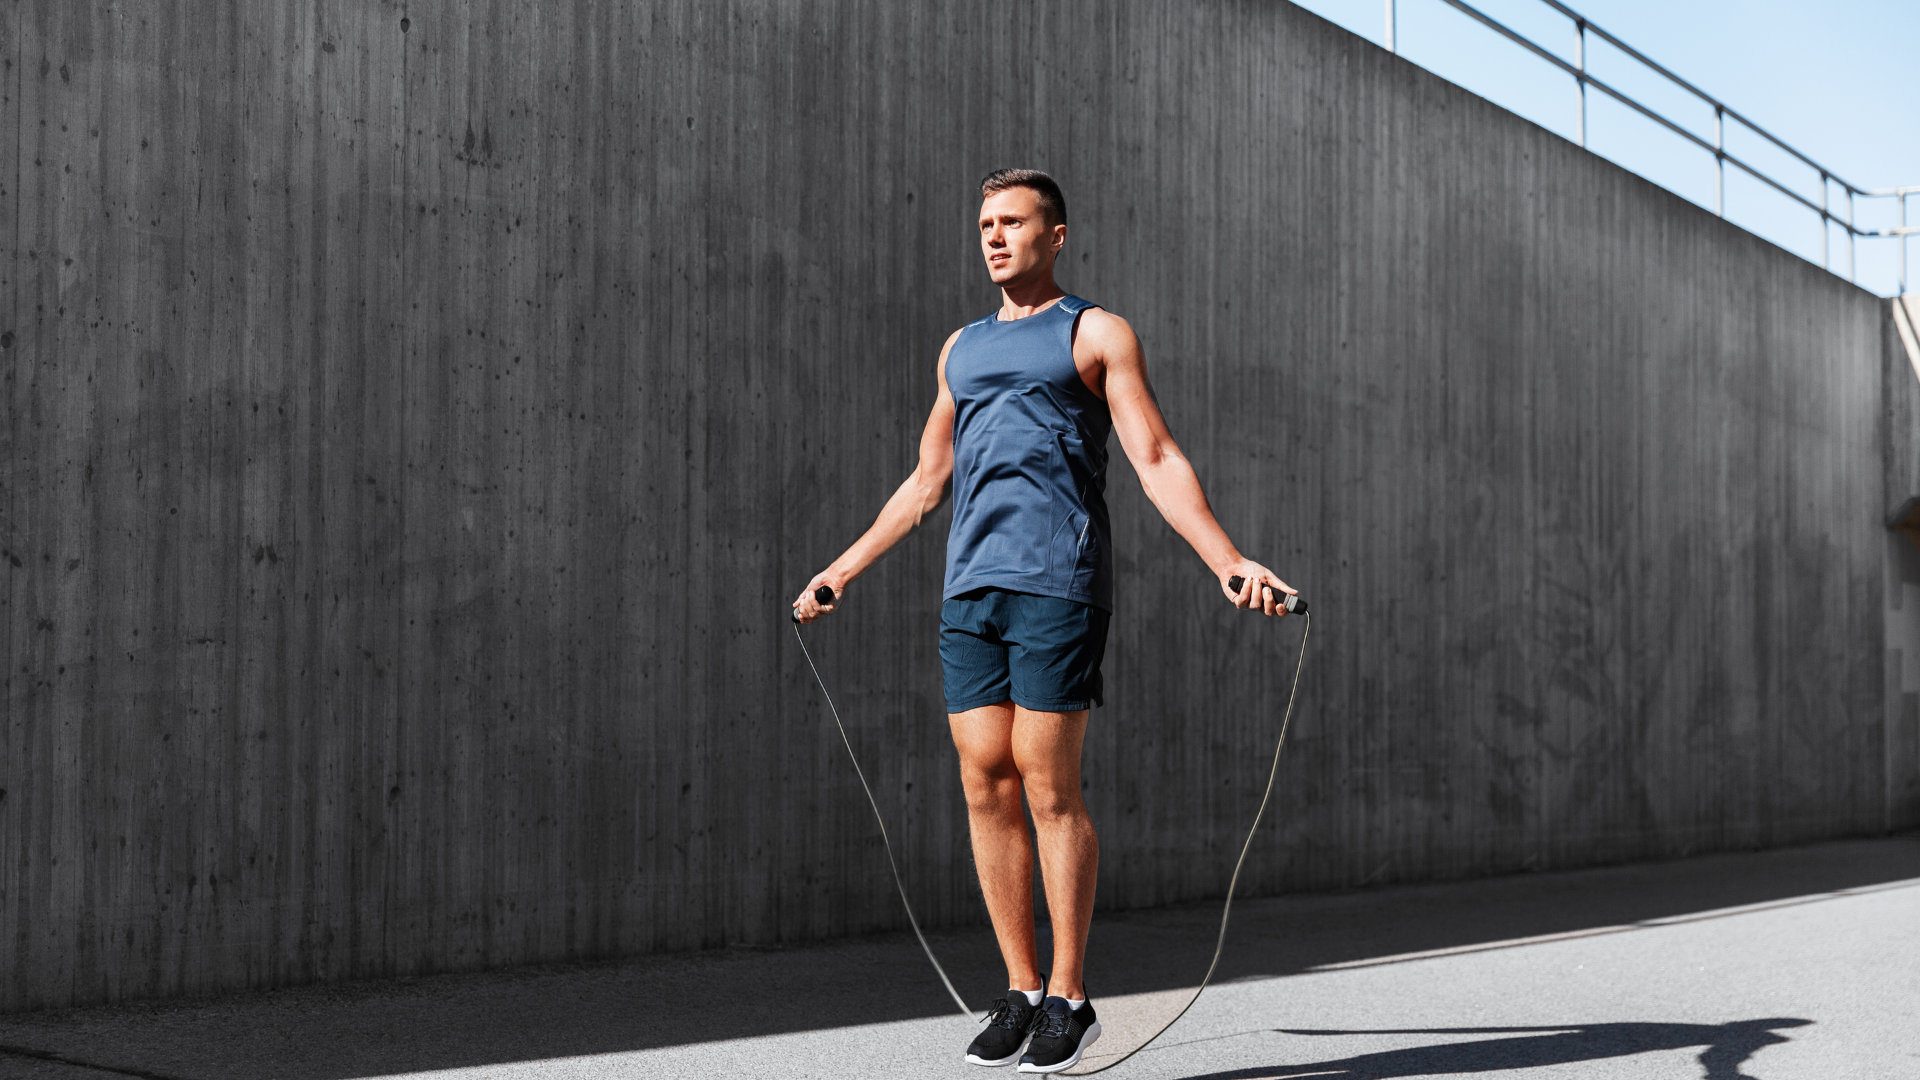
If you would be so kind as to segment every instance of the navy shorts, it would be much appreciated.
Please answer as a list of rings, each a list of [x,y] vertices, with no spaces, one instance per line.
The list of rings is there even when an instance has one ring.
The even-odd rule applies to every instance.
[[[1083,710],[1102,703],[1101,664],[1107,637],[1109,612],[1073,601],[988,587],[974,590],[943,601],[940,647],[948,712],[955,713],[1008,701],[1033,710],[1063,712]]]

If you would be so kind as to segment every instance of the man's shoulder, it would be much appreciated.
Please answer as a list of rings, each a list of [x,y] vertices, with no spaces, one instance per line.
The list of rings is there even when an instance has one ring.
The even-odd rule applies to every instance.
[[[1131,340],[1134,336],[1130,325],[1126,319],[1103,307],[1089,304],[1079,317],[1079,336],[1090,343],[1107,342],[1121,342]]]

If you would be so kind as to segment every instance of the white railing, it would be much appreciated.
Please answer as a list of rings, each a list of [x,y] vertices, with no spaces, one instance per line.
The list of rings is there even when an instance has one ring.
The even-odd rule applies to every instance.
[[[1632,47],[1557,0],[1538,0],[1572,21],[1575,37],[1574,58],[1571,62],[1461,0],[1441,0],[1574,77],[1578,95],[1577,143],[1587,146],[1587,87],[1595,89],[1714,155],[1716,170],[1715,213],[1725,217],[1725,174],[1730,164],[1819,215],[1822,223],[1822,267],[1831,270],[1830,225],[1843,227],[1848,240],[1848,278],[1855,278],[1855,238],[1897,238],[1899,242],[1899,292],[1908,292],[1907,237],[1920,232],[1920,226],[1908,225],[1907,196],[1920,193],[1920,185],[1869,190],[1849,182],[1735,110]],[[1714,108],[1714,136],[1712,142],[1587,72],[1585,39],[1590,32],[1642,65]],[[1729,118],[1819,174],[1822,194],[1818,202],[1726,149],[1725,126]],[[1886,229],[1866,229],[1855,224],[1854,198],[1897,198],[1899,225]],[[1385,48],[1397,53],[1397,0],[1385,0]],[[1830,207],[1829,195],[1837,184],[1845,196],[1844,216]]]

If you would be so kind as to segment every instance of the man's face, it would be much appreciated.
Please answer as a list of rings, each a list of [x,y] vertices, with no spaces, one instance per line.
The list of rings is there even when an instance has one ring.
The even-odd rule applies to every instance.
[[[979,216],[981,246],[992,282],[1003,287],[1049,270],[1065,239],[1066,225],[1047,226],[1038,193],[1028,187],[1011,187],[991,194],[983,201]]]

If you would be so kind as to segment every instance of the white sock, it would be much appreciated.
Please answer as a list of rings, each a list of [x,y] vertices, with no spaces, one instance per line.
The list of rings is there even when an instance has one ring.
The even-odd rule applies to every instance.
[[[1086,999],[1065,999],[1068,1005],[1070,1012],[1075,1012],[1082,1008],[1086,1003]]]
[[[1023,995],[1030,1005],[1036,1007],[1041,1003],[1043,996],[1043,990],[1027,991],[1009,987],[1009,993],[1017,993]]]

